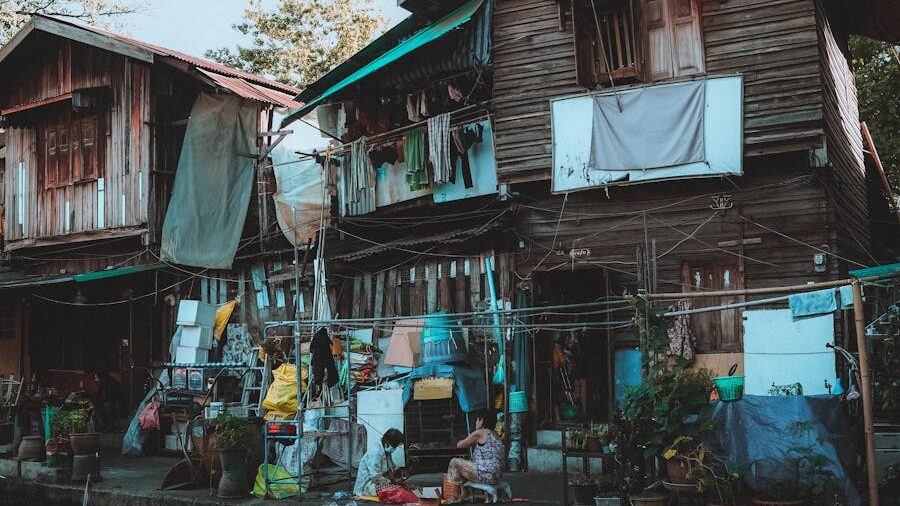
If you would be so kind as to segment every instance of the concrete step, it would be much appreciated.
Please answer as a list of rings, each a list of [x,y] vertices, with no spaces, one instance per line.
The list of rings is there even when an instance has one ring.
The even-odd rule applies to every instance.
[[[562,451],[558,448],[539,446],[535,446],[527,448],[528,466],[528,472],[553,473],[558,473],[562,472]],[[568,472],[581,472],[583,468],[583,459],[579,457],[568,456],[567,460]],[[590,470],[591,474],[601,474],[603,464],[601,459],[594,458],[589,460]]]
[[[549,430],[537,430],[537,446],[549,448],[555,448],[560,449],[562,444],[561,435],[562,431],[551,429]]]

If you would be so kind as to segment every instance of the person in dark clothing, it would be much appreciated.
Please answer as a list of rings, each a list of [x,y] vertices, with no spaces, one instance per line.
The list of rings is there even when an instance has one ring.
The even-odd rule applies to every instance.
[[[327,379],[327,383],[328,387],[332,387],[338,383],[338,372],[332,355],[331,340],[326,328],[323,327],[317,330],[312,340],[310,348],[311,356],[311,383],[315,385],[319,385]]]

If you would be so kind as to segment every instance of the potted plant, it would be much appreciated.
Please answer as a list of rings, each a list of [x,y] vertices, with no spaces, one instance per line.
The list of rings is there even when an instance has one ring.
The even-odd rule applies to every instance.
[[[246,440],[248,427],[246,419],[235,417],[226,411],[219,414],[215,422],[215,435],[222,471],[222,475],[219,482],[218,491],[218,496],[223,498],[234,497],[243,497],[248,494],[247,467],[247,453]]]
[[[675,484],[687,484],[694,483],[693,479],[689,475],[691,463],[691,458],[696,459],[699,464],[704,455],[697,455],[698,451],[698,445],[694,443],[694,438],[686,436],[679,436],[670,446],[663,455],[665,460],[668,479],[669,482]]]
[[[585,449],[590,452],[598,453],[603,451],[604,446],[608,440],[609,427],[605,424],[594,425],[593,422],[585,435]]]
[[[69,440],[72,450],[75,455],[85,455],[97,453],[100,449],[100,434],[94,430],[94,424],[90,408],[83,408],[69,411],[65,414],[69,435]]]
[[[578,472],[571,472],[568,477],[568,482],[569,496],[574,500],[576,504],[589,504],[593,502],[593,498],[597,490],[596,483],[589,474]]]
[[[621,485],[614,474],[603,474],[597,480],[597,494],[594,498],[594,502],[595,506],[621,506],[621,494],[620,496]]]
[[[45,443],[45,447],[47,455],[47,464],[52,467],[65,467],[69,463],[68,458],[71,454],[72,450],[69,439],[69,435],[71,432],[71,423],[69,413],[53,409],[48,418],[49,422],[49,437]]]

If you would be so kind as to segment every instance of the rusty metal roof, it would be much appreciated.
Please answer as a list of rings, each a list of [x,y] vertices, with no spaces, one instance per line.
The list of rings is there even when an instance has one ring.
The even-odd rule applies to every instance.
[[[71,20],[42,15],[38,15],[21,30],[25,36],[31,30],[45,31],[66,38],[74,38],[72,27],[111,39],[111,44],[124,44],[144,53],[148,52],[154,56],[153,60],[171,58],[187,64],[204,76],[213,80],[215,84],[242,97],[282,107],[296,108],[300,105],[293,100],[300,90],[291,86],[244,71],[143,41]],[[7,46],[13,46],[22,41],[18,33]],[[7,54],[12,48],[3,47],[4,53]],[[55,30],[53,25],[58,25],[61,29]]]

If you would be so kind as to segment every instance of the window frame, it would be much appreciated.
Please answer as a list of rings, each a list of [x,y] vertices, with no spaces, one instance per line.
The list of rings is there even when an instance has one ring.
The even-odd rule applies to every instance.
[[[695,335],[695,350],[699,353],[736,353],[743,352],[743,324],[742,309],[731,309],[691,315],[690,327]],[[737,290],[745,288],[743,266],[738,258],[730,257],[702,257],[697,259],[683,260],[682,265],[682,281],[685,293],[703,290]],[[692,307],[709,307],[745,301],[745,296],[711,296],[692,299]],[[711,338],[702,334],[704,323],[713,330]],[[702,272],[699,288],[694,281],[694,273],[698,270]],[[730,271],[730,284],[717,282],[723,280],[725,271]],[[704,283],[711,278],[713,283]]]
[[[104,111],[62,111],[54,115],[50,115],[36,126],[39,158],[39,185],[46,189],[62,188],[96,180],[103,176],[104,170],[106,139],[104,117]],[[60,143],[62,138],[66,140],[64,150]]]

